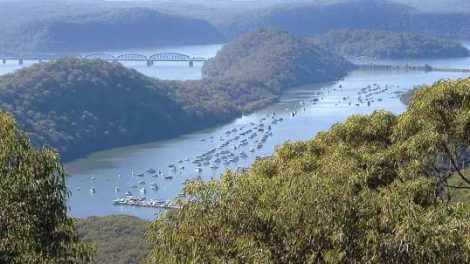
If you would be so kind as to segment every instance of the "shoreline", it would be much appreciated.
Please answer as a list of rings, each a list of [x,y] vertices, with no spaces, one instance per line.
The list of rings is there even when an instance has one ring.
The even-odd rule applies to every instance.
[[[85,158],[95,153],[122,147],[126,147],[134,145],[146,144],[158,141],[167,140],[175,138],[207,129],[214,128],[224,125],[244,115],[252,113],[267,107],[278,102],[284,92],[299,86],[314,84],[324,83],[325,81],[294,85],[283,89],[280,94],[275,95],[271,100],[264,100],[259,102],[259,104],[245,112],[234,112],[228,119],[221,120],[192,128],[187,129],[183,129],[179,132],[174,134],[161,137],[137,139],[124,142],[110,143],[111,144],[92,145],[96,147],[87,150],[79,151],[69,154],[59,153],[63,162],[70,162]],[[393,71],[393,70],[404,71],[441,71],[439,68],[432,68],[428,70],[426,67],[419,66],[401,65],[393,65],[393,67],[389,67],[388,65],[371,65],[355,63],[354,68],[347,73],[348,75],[355,70],[378,71],[388,70]],[[343,79],[346,75],[330,81],[334,82]],[[455,72],[456,69],[450,69],[450,72]],[[470,70],[465,70],[464,72],[470,72]],[[462,70],[457,69],[459,73]],[[447,71],[446,69],[442,71]]]

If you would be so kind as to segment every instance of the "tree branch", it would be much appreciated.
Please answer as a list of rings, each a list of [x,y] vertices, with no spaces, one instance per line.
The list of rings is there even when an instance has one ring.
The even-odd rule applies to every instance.
[[[452,153],[449,148],[448,148],[446,144],[443,144],[444,148],[448,155],[450,159],[452,166],[460,177],[464,181],[468,184],[470,184],[470,180],[467,179],[463,174],[456,163],[456,162],[453,157]]]

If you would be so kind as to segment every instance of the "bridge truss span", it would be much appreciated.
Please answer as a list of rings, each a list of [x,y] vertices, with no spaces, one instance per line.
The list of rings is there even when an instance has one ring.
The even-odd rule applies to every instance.
[[[96,59],[115,62],[146,62],[147,66],[152,66],[156,62],[162,61],[163,62],[187,62],[191,68],[192,66],[193,68],[194,62],[205,62],[207,59],[200,57],[192,57],[188,55],[182,53],[172,52],[163,52],[148,56],[141,54],[133,53],[129,53],[117,55],[118,54],[114,55],[106,53],[96,53],[83,55],[79,56],[75,55],[76,57],[89,60]],[[63,57],[67,57],[67,55],[50,55],[46,54],[38,55],[40,54],[32,55],[20,55],[0,54],[0,61],[5,64],[7,60],[18,60],[20,65],[22,65],[24,60],[36,60],[40,62],[45,61],[49,61],[59,59]],[[68,57],[74,57],[73,55]]]
[[[148,60],[147,56],[139,54],[123,54],[118,56],[115,58],[119,61],[148,61],[149,59]]]
[[[149,60],[156,61],[191,61],[191,57],[185,54],[179,53],[157,53],[159,54],[154,54],[149,57]]]

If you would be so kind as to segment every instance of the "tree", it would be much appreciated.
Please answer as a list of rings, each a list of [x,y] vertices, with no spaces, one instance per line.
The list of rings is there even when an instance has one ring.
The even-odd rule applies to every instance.
[[[470,151],[469,147],[470,143],[470,78],[454,81],[440,81],[432,86],[423,87],[415,92],[406,112],[400,119],[395,129],[394,136],[398,153],[400,153],[403,164],[402,168],[403,174],[418,170],[429,178],[437,179],[439,191],[450,200],[454,188],[463,188],[470,189],[470,177],[463,174],[464,161],[469,157]],[[448,181],[454,176],[458,176],[459,180],[457,186]]]
[[[440,198],[439,180],[428,176],[420,165],[417,170],[413,165],[426,158],[430,152],[425,152],[422,157],[412,151],[416,142],[405,139],[406,119],[420,119],[426,116],[417,114],[418,105],[425,106],[429,95],[442,96],[452,103],[448,109],[462,115],[450,115],[442,121],[454,124],[467,124],[454,119],[465,119],[464,113],[470,110],[465,103],[467,97],[453,96],[455,90],[450,88],[442,90],[441,86],[460,86],[459,82],[436,83],[436,90],[426,88],[415,98],[409,111],[400,117],[388,112],[376,112],[368,116],[358,115],[350,117],[346,122],[334,125],[329,131],[320,133],[313,139],[306,142],[287,143],[278,148],[272,157],[257,160],[249,171],[226,172],[220,180],[190,182],[184,189],[186,197],[180,199],[181,209],[165,213],[152,223],[147,235],[156,246],[147,261],[151,263],[466,263],[470,261],[470,225],[469,214],[458,204],[451,204]],[[465,139],[462,134],[465,127],[448,125],[446,134],[453,135],[453,143]],[[424,121],[432,128],[439,128],[437,119],[431,119],[431,113],[437,109],[428,108],[429,120]],[[436,136],[429,130],[428,139],[424,129],[420,141],[424,145]],[[431,104],[438,108],[443,105]]]
[[[18,129],[12,117],[8,114],[0,113],[0,160],[1,166],[0,173],[0,263],[88,263],[91,258],[91,248],[85,244],[79,242],[78,235],[72,219],[67,216],[67,208],[65,203],[68,193],[65,184],[65,174],[57,154],[49,149],[36,150],[32,148],[28,138]]]

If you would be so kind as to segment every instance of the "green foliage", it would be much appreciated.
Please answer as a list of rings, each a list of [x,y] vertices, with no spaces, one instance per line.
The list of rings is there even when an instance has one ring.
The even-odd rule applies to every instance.
[[[233,78],[239,80],[255,80],[265,84],[276,93],[283,89],[302,84],[325,81],[329,81],[340,78],[346,74],[348,70],[352,68],[351,64],[341,57],[337,56],[293,36],[286,32],[276,29],[261,29],[245,35],[237,39],[226,45],[218,52],[217,56],[209,60],[204,66],[203,71],[203,75],[207,77],[214,77]]]
[[[181,209],[168,212],[153,222],[146,236],[156,245],[147,262],[152,263],[466,263],[470,261],[470,215],[458,204],[447,203],[440,179],[428,174],[425,166],[441,166],[439,158],[430,163],[430,158],[441,155],[443,151],[438,145],[443,142],[457,146],[468,145],[469,79],[464,80],[439,82],[432,87],[425,88],[416,94],[407,112],[400,116],[385,112],[376,112],[370,115],[357,115],[335,125],[328,131],[320,133],[313,139],[306,142],[287,143],[279,147],[272,157],[256,161],[248,171],[227,172],[218,180],[205,181],[197,180],[190,182],[184,189],[187,198],[180,198]]]
[[[149,222],[135,217],[122,215],[114,215],[116,216],[96,217],[91,217],[77,221],[79,236],[81,240],[90,244],[96,249],[96,254],[94,259],[94,263],[101,264],[125,264],[140,263],[154,246],[144,240],[145,229]]]
[[[79,242],[78,234],[72,219],[67,216],[67,208],[65,202],[68,196],[65,184],[65,173],[56,153],[48,149],[34,150],[27,137],[18,130],[12,116],[0,112],[0,160],[1,166],[0,175],[0,263],[55,263],[59,264],[66,263],[89,263],[91,255],[91,248],[87,245]]]
[[[403,161],[403,171],[414,170],[420,170],[429,177],[438,178],[439,188],[447,189],[455,187],[447,182],[455,173],[467,188],[470,188],[470,177],[463,175],[462,162],[469,154],[470,138],[470,78],[456,81],[440,81],[431,86],[426,86],[416,91],[406,113],[401,116],[399,124],[396,129],[394,136]]]
[[[411,58],[428,58],[451,57],[459,57],[470,56],[470,51],[461,45],[457,43],[444,39],[410,33],[398,33],[387,31],[342,29],[340,30],[333,30],[322,36],[312,39],[312,42],[321,47],[346,56],[350,56],[374,58],[390,58],[394,59]]]
[[[418,88],[413,88],[403,93],[400,97],[401,102],[406,105],[408,105],[410,103],[413,96],[413,95]]]

